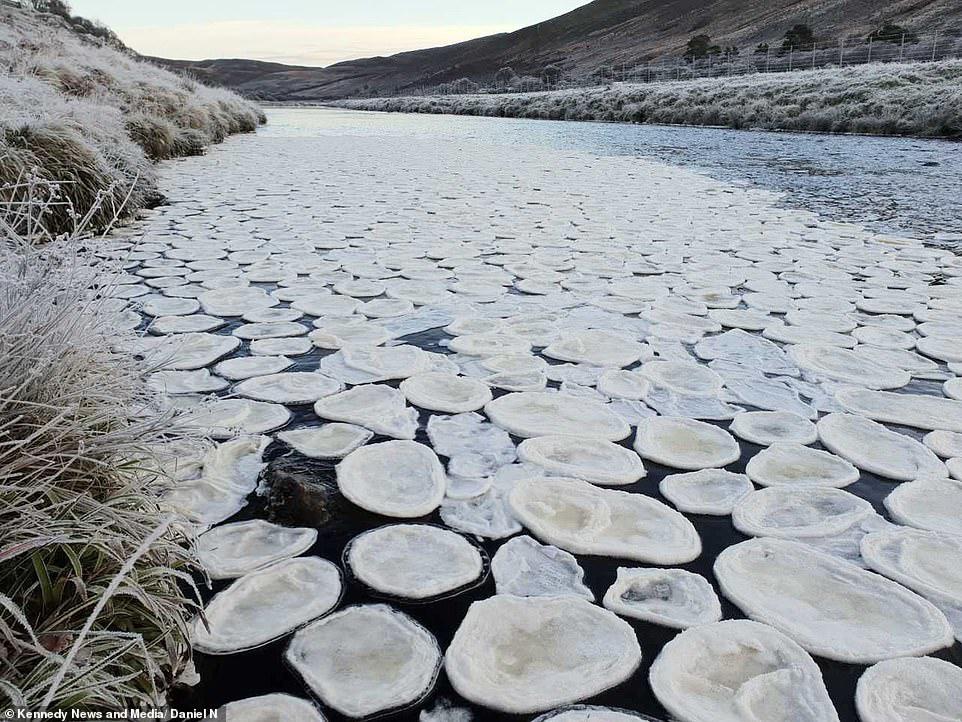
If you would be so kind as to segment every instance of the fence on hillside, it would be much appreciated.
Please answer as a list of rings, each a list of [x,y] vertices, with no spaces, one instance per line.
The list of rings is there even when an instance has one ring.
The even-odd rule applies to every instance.
[[[378,95],[431,95],[534,92],[549,90],[603,86],[614,82],[643,83],[745,75],[760,73],[779,73],[880,63],[931,62],[950,59],[962,58],[962,31],[938,31],[926,36],[918,36],[908,33],[882,38],[848,38],[799,46],[762,45],[754,49],[725,50],[699,58],[667,57],[643,63],[605,63],[587,77],[572,78],[563,72],[559,74],[543,72],[539,77],[528,76],[505,82],[478,83],[468,78],[438,85],[401,88]]]

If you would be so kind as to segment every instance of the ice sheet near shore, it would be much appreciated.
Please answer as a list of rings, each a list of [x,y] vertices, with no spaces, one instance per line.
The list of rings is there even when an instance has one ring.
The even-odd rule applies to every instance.
[[[173,448],[163,457],[175,475],[163,500],[204,530],[198,549],[214,577],[240,577],[208,603],[210,630],[194,625],[198,650],[228,655],[281,637],[309,695],[343,714],[369,714],[417,702],[431,691],[443,648],[396,607],[476,588],[485,571],[474,544],[433,524],[491,540],[495,596],[472,605],[446,652],[448,672],[458,694],[485,709],[554,714],[557,719],[624,719],[628,712],[564,707],[624,681],[643,687],[635,630],[618,615],[688,629],[660,651],[650,681],[659,699],[681,719],[835,719],[811,655],[862,663],[940,649],[951,641],[958,584],[938,563],[961,532],[962,483],[948,477],[962,466],[962,403],[958,397],[962,263],[951,254],[780,207],[773,195],[642,160],[533,148],[482,149],[443,137],[365,135],[313,138],[258,135],[160,170],[172,202],[104,241],[103,259],[123,265],[114,293],[119,322],[130,328],[129,310],[157,319],[152,331],[117,345],[148,358],[161,399],[217,440],[190,452]],[[351,577],[309,530],[250,524],[263,505],[250,504],[264,464],[282,457],[336,471],[342,498],[368,526],[355,532]],[[757,538],[721,553],[695,530],[733,514],[736,528]],[[392,604],[343,607],[341,590],[360,582]],[[760,622],[717,622],[721,596]],[[673,568],[694,561],[715,564],[717,582]],[[885,500],[889,524],[860,495]],[[430,702],[424,719],[444,719],[448,707]],[[731,695],[704,695],[704,684],[723,683]],[[597,564],[610,565],[612,576],[598,587]],[[898,524],[919,530],[902,541]]]

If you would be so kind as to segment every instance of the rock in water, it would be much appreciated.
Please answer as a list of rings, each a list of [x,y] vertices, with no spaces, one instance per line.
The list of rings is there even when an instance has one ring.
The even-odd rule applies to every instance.
[[[651,666],[649,680],[656,697],[672,716],[687,722],[838,722],[838,715],[829,697],[818,666],[805,650],[785,635],[766,625],[746,620],[730,620],[688,629],[667,643]]]
[[[926,600],[892,581],[797,542],[763,537],[723,549],[715,561],[714,570],[723,593],[751,618],[768,624],[785,633],[812,654],[842,662],[866,664],[897,657],[925,654],[953,644],[952,630],[943,613]]]
[[[286,634],[297,627],[330,611],[339,601],[342,589],[341,574],[336,565],[317,557],[303,557],[284,561],[257,572],[246,575],[212,598],[205,608],[205,615],[210,628],[208,632],[200,618],[193,623],[193,645],[197,650],[210,654],[228,654],[258,647]]]
[[[700,624],[705,624],[722,620],[722,611],[718,598],[708,581],[702,576],[679,569],[645,569],[620,567],[618,571],[616,580],[606,593],[603,602],[604,606],[619,615],[638,619],[669,627],[681,629]]]
[[[384,604],[349,607],[306,627],[295,634],[284,657],[324,704],[349,717],[362,717],[416,703],[432,690],[440,667],[441,655],[436,639],[430,633],[408,616]]]
[[[933,452],[921,443],[906,435],[888,429],[881,424],[854,414],[834,413],[822,418],[817,424],[818,436],[825,447],[865,471],[899,481],[911,481],[919,478],[948,476],[948,470]]]
[[[916,592],[930,601],[943,611],[953,627],[956,639],[962,640],[962,537],[907,528],[897,528],[868,534],[861,541],[861,554],[868,567]]]
[[[573,553],[609,556],[659,564],[682,564],[694,560],[701,552],[701,542],[696,530],[684,516],[659,501],[644,495],[599,488],[581,480],[547,477],[524,479],[518,482],[508,497],[511,510],[519,521],[541,539]]]
[[[723,467],[738,460],[741,451],[734,438],[725,430],[704,422],[678,417],[654,417],[640,421],[633,448],[644,458],[671,467],[689,470]]]
[[[425,524],[398,524],[378,528],[360,535],[351,542],[346,553],[346,560],[359,580],[378,592],[408,599],[426,599],[456,590],[477,580],[483,571],[483,560],[478,549],[461,536],[448,530]]]
[[[621,683],[634,673],[641,661],[641,651],[632,628],[612,613],[583,600],[572,597],[529,598],[498,595],[472,604],[446,652],[445,669],[455,691],[470,701],[505,713],[524,714],[542,711],[590,697]]]
[[[875,665],[863,673],[857,684],[855,701],[859,718],[864,722],[950,722],[962,719],[962,669],[952,663],[929,657],[886,660]]]
[[[324,717],[316,707],[308,701],[290,695],[276,693],[241,700],[227,704],[220,708],[219,713],[223,713],[223,719],[233,722],[324,722]]]
[[[519,536],[508,541],[499,548],[492,561],[491,569],[495,579],[497,594],[531,597],[575,596],[594,601],[594,595],[583,583],[584,571],[572,555],[557,547],[540,544],[529,536]]]
[[[754,456],[746,466],[746,473],[753,482],[762,486],[791,486],[796,488],[818,486],[838,488],[847,486],[858,480],[859,474],[857,468],[847,461],[828,452],[796,444],[786,443],[777,443]]]
[[[665,476],[659,484],[659,492],[679,510],[690,513],[722,516],[729,515],[738,501],[753,491],[754,487],[746,475],[738,474],[721,469],[707,469],[699,471]]]
[[[440,505],[444,497],[446,486],[445,472],[436,454],[428,447],[412,441],[390,441],[361,447],[350,454],[337,465],[338,486],[344,496],[358,506],[374,513],[392,517],[414,518],[428,515]]]
[[[611,441],[618,441],[629,436],[631,430],[627,423],[611,411],[601,402],[556,393],[540,392],[509,393],[492,401],[485,406],[485,412],[492,422],[514,435],[526,438],[560,434],[596,437]]]
[[[282,560],[299,555],[311,547],[317,538],[317,530],[307,528],[289,528],[256,519],[248,521],[222,525],[200,535],[197,540],[196,551],[198,559],[212,579],[235,578],[267,567]]]
[[[636,453],[612,442],[593,437],[559,436],[540,436],[526,440],[518,447],[518,455],[521,460],[541,467],[551,474],[577,478],[599,485],[625,485],[634,483],[645,476],[646,472],[644,465]]]

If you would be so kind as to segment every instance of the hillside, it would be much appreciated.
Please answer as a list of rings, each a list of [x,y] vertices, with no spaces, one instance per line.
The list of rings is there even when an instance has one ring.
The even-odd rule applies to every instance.
[[[752,48],[760,42],[779,42],[786,30],[798,22],[810,25],[819,41],[832,41],[848,36],[863,38],[884,21],[900,24],[922,33],[962,31],[962,3],[952,0],[707,0],[596,0],[569,13],[511,33],[495,35],[443,47],[339,63],[325,68],[306,68],[232,60],[190,62],[162,61],[177,69],[186,70],[255,98],[278,100],[318,100],[410,90],[419,85],[430,86],[464,77],[480,80],[491,78],[502,66],[510,66],[520,75],[538,75],[547,63],[558,64],[573,78],[587,77],[606,64],[633,64],[670,55],[680,55],[692,34],[708,34],[716,44]]]

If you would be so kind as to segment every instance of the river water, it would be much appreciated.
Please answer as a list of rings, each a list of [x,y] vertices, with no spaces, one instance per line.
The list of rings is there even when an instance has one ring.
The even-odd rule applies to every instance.
[[[569,122],[347,111],[276,108],[269,111],[270,124],[260,132],[269,136],[335,135],[340,134],[451,138],[484,145],[537,145],[608,155],[646,157],[704,172],[724,181],[748,184],[785,194],[785,206],[810,210],[833,220],[862,224],[871,230],[917,238],[958,248],[962,246],[962,146],[957,141],[885,137],[853,136],[589,122]]]
[[[947,142],[783,134],[606,124],[378,114],[321,109],[276,109],[269,112],[270,123],[253,138],[233,138],[207,156],[164,165],[161,175],[172,204],[146,222],[147,240],[198,238],[213,242],[348,239],[361,249],[366,237],[376,249],[401,237],[433,243],[435,232],[469,240],[503,238],[510,229],[523,239],[576,238],[603,232],[616,239],[632,230],[632,214],[644,205],[645,177],[665,182],[644,158],[699,171],[725,182],[783,194],[775,204],[876,230],[950,244],[962,230],[962,177],[957,145]],[[336,498],[335,464],[310,460],[275,442],[266,453],[275,473],[305,478],[329,491],[331,508],[302,507],[256,497],[232,521],[256,518],[320,528],[319,542],[308,552],[340,564],[345,545],[358,534],[387,522]],[[196,655],[201,684],[171,695],[179,710],[213,708],[241,698],[276,692],[309,696],[302,681],[282,661],[289,636],[257,649],[220,657]],[[758,220],[751,202],[729,215],[717,199],[727,188],[679,170],[661,207],[647,209],[657,222],[651,236],[659,239],[703,206],[714,209],[723,237],[737,239],[739,223]],[[638,671],[627,681],[588,701],[668,719],[647,683],[648,668],[675,630],[629,619],[645,655]],[[455,597],[420,605],[390,600],[435,635],[442,650],[446,649],[471,603],[496,593],[492,577]],[[694,562],[680,566],[715,582],[711,564],[721,550],[745,539],[726,517],[687,515],[699,533],[705,550]],[[817,659],[842,721],[855,722],[854,688],[865,667]],[[385,719],[416,720],[423,711],[446,703],[470,712],[475,720],[528,719],[497,714],[459,698],[442,672],[428,699]],[[579,555],[586,583],[599,601],[624,560]],[[847,490],[871,502],[878,512],[893,484],[866,472]],[[622,489],[660,499],[658,481],[677,470],[646,461],[647,477]],[[342,605],[385,601],[349,577]],[[402,341],[444,354],[447,335],[436,329]],[[315,370],[326,352],[316,349],[295,359],[295,370]],[[739,474],[761,447],[741,441],[742,459],[726,468]],[[781,214],[768,193],[756,193],[762,217],[778,219]],[[294,408],[293,428],[319,424],[309,406]],[[712,231],[712,213],[695,218],[693,244]],[[938,383],[913,381],[912,392],[941,394]],[[959,644],[933,655],[962,664]],[[736,607],[722,598],[725,619],[743,617]],[[417,440],[428,444],[424,428],[430,414],[422,412]],[[480,542],[491,557],[501,541]],[[217,333],[231,333],[240,323],[234,318]],[[801,235],[809,215],[794,219]],[[228,585],[216,582],[206,598]],[[422,521],[441,524],[437,512]],[[344,719],[327,708],[327,719]],[[246,355],[246,342],[235,355]]]

